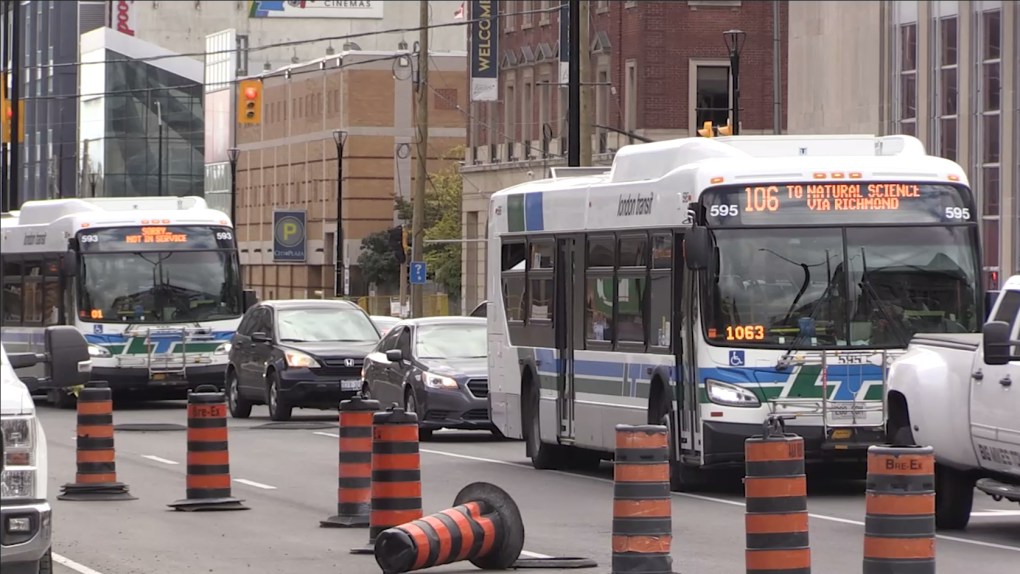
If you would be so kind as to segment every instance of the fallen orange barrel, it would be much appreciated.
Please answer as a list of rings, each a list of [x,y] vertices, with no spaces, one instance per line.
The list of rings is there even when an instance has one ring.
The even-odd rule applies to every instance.
[[[372,421],[372,442],[371,503],[369,522],[369,541],[367,546],[350,550],[355,554],[373,554],[377,536],[385,530],[423,517],[418,430],[418,419],[416,413],[408,413],[395,404],[386,411],[374,413]]]
[[[784,433],[777,420],[766,422],[764,434],[745,440],[745,501],[746,507],[745,524],[746,546],[745,558],[747,574],[810,574],[811,568],[803,439],[797,435]]]
[[[380,410],[378,401],[361,399],[356,397],[341,402],[339,406],[339,446],[337,514],[319,523],[323,527],[364,527],[369,525],[371,493],[372,448],[372,434],[373,414]]]
[[[398,574],[466,560],[483,570],[505,570],[515,565],[524,545],[524,526],[518,507],[509,495],[497,486],[479,481],[466,486],[456,496],[452,508],[380,532],[375,544],[375,557],[384,574]]]
[[[667,427],[660,425],[633,426],[616,425],[612,538],[612,574],[669,574],[673,571],[670,551],[672,534],[669,456]]]
[[[934,449],[930,447],[907,447],[871,446],[868,451],[868,470],[866,488],[866,505],[863,574],[932,574],[936,573],[935,552],[935,474]]]
[[[66,501],[137,500],[129,492],[128,486],[117,481],[114,439],[112,391],[106,383],[88,383],[79,390],[77,405],[76,473],[75,482],[64,485],[58,499]]]
[[[225,396],[212,385],[202,385],[188,395],[186,498],[167,505],[180,511],[247,510],[242,500],[232,497],[229,460]]]

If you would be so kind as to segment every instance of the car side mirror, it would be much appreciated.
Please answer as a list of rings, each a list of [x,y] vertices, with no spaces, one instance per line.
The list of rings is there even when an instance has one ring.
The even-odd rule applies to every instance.
[[[249,289],[245,289],[242,294],[243,304],[243,311],[247,311],[251,308],[258,303],[258,297],[256,291]]]
[[[258,343],[271,343],[272,341],[271,337],[267,333],[261,332],[256,332],[251,335],[252,341]]]
[[[385,355],[388,361],[396,363],[399,363],[403,361],[403,355],[402,350],[398,349],[392,349],[386,351]]]
[[[683,255],[687,269],[694,271],[707,269],[709,261],[709,257],[712,252],[711,238],[707,227],[694,226],[688,230],[684,237],[683,244]]]
[[[1010,349],[1011,345],[1020,345],[1019,341],[1009,341],[1010,327],[1009,323],[1002,321],[990,321],[984,325],[982,330],[983,338],[983,344],[984,362],[989,365],[1005,365],[1014,360],[1020,360],[1020,357],[1011,356]]]
[[[77,275],[78,267],[78,256],[76,251],[70,249],[66,251],[61,259],[61,268],[64,275],[68,277],[73,277]]]
[[[26,353],[14,353],[8,354],[8,359],[10,366],[14,369],[21,369],[36,366],[40,361],[38,354],[25,352]]]
[[[65,388],[85,384],[90,380],[92,365],[87,342],[79,331],[71,326],[52,326],[45,329],[44,336],[47,359],[46,364],[46,375],[52,385],[58,388]]]

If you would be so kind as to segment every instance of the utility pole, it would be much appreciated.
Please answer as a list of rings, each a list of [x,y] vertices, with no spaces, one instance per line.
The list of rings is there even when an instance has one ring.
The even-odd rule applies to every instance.
[[[18,153],[19,149],[18,134],[22,127],[18,125],[19,115],[19,90],[21,81],[19,71],[21,65],[20,34],[20,23],[21,1],[8,2],[12,10],[8,21],[11,25],[9,50],[11,66],[9,96],[11,115],[9,123],[10,134],[9,153],[9,177],[7,193],[9,209],[16,210],[20,208],[21,202],[19,194],[20,174]]]
[[[569,16],[568,35],[568,63],[569,67],[568,84],[568,115],[567,119],[568,129],[568,146],[567,161],[569,167],[577,167],[581,165],[581,129],[581,96],[580,55],[580,13],[582,4],[587,4],[586,0],[569,0],[568,9]]]
[[[428,138],[428,91],[429,47],[429,1],[420,0],[420,34],[418,59],[417,110],[416,127],[417,159],[414,186],[412,224],[412,251],[411,262],[423,262],[424,218],[424,208],[427,178]],[[411,316],[415,318],[423,316],[423,285],[414,282],[411,286]]]
[[[591,166],[593,155],[592,145],[593,125],[595,120],[592,94],[593,88],[590,61],[590,41],[589,37],[590,29],[590,1],[582,0],[579,4],[579,14],[578,45],[579,53],[578,68],[580,79],[580,121],[579,126],[580,148],[580,166]]]
[[[4,68],[0,81],[7,82],[6,66],[8,60],[9,48],[8,44],[10,28],[9,24],[10,20],[9,3],[3,2],[0,6],[0,29],[2,29],[3,38],[0,42],[0,61]],[[8,147],[6,143],[0,143],[0,211],[6,212],[12,210],[8,203],[9,199],[9,176],[7,151]],[[5,98],[7,91],[6,82],[1,88]]]

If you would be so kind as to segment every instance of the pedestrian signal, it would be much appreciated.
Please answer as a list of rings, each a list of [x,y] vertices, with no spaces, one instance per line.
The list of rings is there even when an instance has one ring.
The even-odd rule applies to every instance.
[[[5,143],[11,143],[11,127],[14,117],[13,103],[10,100],[4,99],[0,103],[0,123],[3,123],[0,127],[0,142]],[[24,101],[16,101],[17,107],[17,137],[16,142],[24,142],[25,126]]]
[[[255,79],[248,79],[239,81],[238,88],[238,94],[237,119],[238,123],[247,124],[257,124],[261,123],[262,100],[262,84],[261,80]]]

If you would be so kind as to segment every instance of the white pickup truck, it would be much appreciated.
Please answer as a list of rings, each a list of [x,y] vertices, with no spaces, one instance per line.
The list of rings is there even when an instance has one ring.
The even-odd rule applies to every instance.
[[[73,326],[48,327],[45,332],[46,354],[18,353],[8,355],[0,344],[0,455],[0,570],[4,574],[49,574],[53,571],[51,544],[52,518],[47,489],[47,444],[44,430],[36,415],[36,408],[27,387],[18,377],[14,370],[45,363],[47,379],[62,386],[73,386],[88,382],[91,366],[87,342]]]
[[[998,500],[1004,499],[1020,503],[1020,340],[1020,274],[1007,280],[990,312],[982,334],[930,334],[914,336],[904,355],[890,366],[887,385],[888,441],[898,445],[929,445],[934,448],[936,460],[936,526],[942,529],[964,529],[968,524],[976,488]]]

